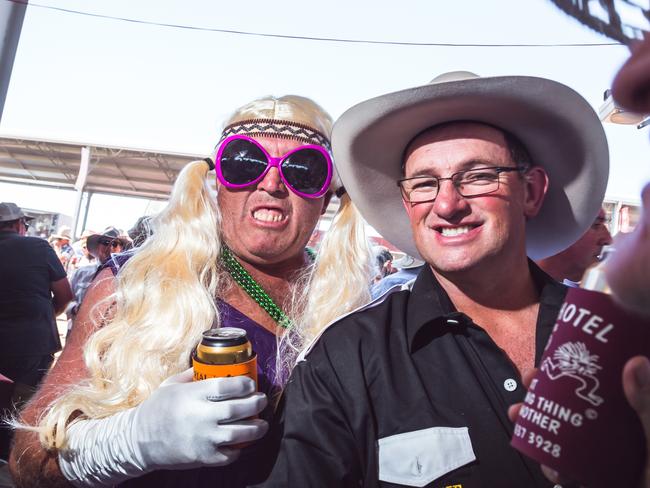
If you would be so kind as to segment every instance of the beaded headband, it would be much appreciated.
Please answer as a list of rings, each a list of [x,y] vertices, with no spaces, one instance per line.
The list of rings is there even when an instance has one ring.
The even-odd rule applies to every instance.
[[[292,139],[311,144],[319,145],[331,152],[329,139],[319,131],[307,125],[295,122],[275,119],[252,119],[241,121],[228,125],[223,131],[217,147],[224,139],[230,136],[241,134],[252,136],[267,136],[288,139]]]

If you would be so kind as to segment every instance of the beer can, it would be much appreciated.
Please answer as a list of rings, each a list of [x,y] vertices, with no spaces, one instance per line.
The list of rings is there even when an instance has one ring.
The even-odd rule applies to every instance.
[[[257,358],[244,329],[231,327],[224,327],[206,330],[202,335],[202,339],[191,357],[194,371],[194,381],[217,377],[248,376],[257,383]]]

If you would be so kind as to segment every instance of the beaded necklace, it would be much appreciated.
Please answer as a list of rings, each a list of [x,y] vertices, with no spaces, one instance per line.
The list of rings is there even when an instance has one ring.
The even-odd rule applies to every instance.
[[[264,309],[279,326],[287,329],[291,327],[291,321],[285,313],[273,300],[237,260],[232,253],[229,248],[224,246],[221,258],[229,274],[234,280],[260,307]],[[306,248],[306,252],[313,261],[315,258],[315,254],[310,248]]]

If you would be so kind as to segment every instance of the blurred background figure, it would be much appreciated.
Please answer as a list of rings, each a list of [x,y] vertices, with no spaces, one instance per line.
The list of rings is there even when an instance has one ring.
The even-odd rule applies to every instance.
[[[101,234],[96,234],[92,235],[87,238],[87,246],[89,253],[96,257],[100,261],[100,265],[104,263],[110,258],[112,254],[117,254],[122,252],[131,248],[131,240],[124,232],[114,227],[110,226],[105,229]]]
[[[71,228],[67,226],[61,226],[58,231],[50,236],[49,241],[65,270],[67,271],[75,254],[70,242],[72,241]]]
[[[132,247],[136,248],[143,244],[147,238],[153,234],[153,228],[151,222],[152,216],[141,216],[136,222],[132,228],[127,231],[129,236],[132,241]]]
[[[20,403],[27,400],[48,370],[54,359],[54,353],[62,348],[56,327],[55,316],[62,312],[73,295],[62,265],[53,249],[42,238],[25,236],[31,219],[13,202],[1,202],[0,210],[0,373],[14,381],[15,387],[13,401]],[[7,458],[10,431],[2,426],[0,432],[0,458]],[[1,414],[12,413],[5,410]]]
[[[392,263],[394,258],[390,251],[386,247],[382,246],[374,246],[372,250],[375,260],[377,269],[377,273],[374,278],[374,282],[375,284],[382,280],[385,277],[395,272],[396,271],[393,267]]]
[[[386,276],[378,282],[373,285],[371,289],[372,300],[382,295],[391,288],[395,286],[407,283],[415,279],[424,265],[424,262],[409,255],[404,253],[394,253],[398,256],[392,261],[392,267],[395,272]]]
[[[71,262],[71,269],[68,269],[68,274],[75,269],[95,263],[96,258],[91,254],[90,254],[87,248],[87,238],[91,235],[96,234],[96,232],[91,230],[84,230],[80,238],[72,244],[75,254],[74,258]]]
[[[602,208],[592,225],[574,244],[559,253],[547,258],[538,261],[537,264],[548,274],[556,280],[575,287],[581,280],[586,270],[601,259],[603,247],[612,243],[612,237],[607,226],[608,221],[605,212]]]
[[[101,266],[107,262],[113,254],[117,254],[128,248],[130,244],[126,237],[122,235],[122,232],[113,226],[107,228],[100,234],[93,234],[86,237],[84,247],[92,259],[87,265],[81,266],[75,270],[71,276],[70,281],[71,286],[74,296],[74,300],[70,302],[66,309],[66,313],[68,320],[68,335],[72,328],[74,320],[88,288],[92,282]]]

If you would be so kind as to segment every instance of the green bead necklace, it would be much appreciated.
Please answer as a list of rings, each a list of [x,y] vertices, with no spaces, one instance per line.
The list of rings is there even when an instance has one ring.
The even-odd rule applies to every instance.
[[[234,280],[256,303],[268,313],[279,326],[287,329],[291,327],[291,322],[287,315],[283,311],[235,258],[230,249],[224,246],[221,258],[228,272]],[[315,254],[309,247],[305,250],[313,261],[315,258]]]

